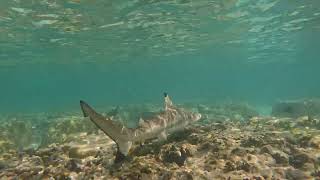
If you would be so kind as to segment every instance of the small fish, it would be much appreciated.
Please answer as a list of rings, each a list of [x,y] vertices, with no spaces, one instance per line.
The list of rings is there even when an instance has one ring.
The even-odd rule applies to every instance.
[[[131,147],[133,143],[137,142],[141,143],[149,139],[158,138],[161,140],[167,140],[167,134],[184,128],[187,125],[193,122],[197,121],[201,118],[201,114],[197,113],[189,112],[181,108],[174,106],[170,98],[167,93],[164,93],[164,110],[147,119],[140,118],[139,122],[139,126],[136,128],[128,128],[124,126],[120,123],[112,120],[112,118],[108,116],[104,116],[98,113],[84,101],[80,101],[80,105],[84,115],[84,117],[89,117],[92,122],[116,143],[117,147],[117,151],[115,161],[115,163],[119,163],[123,161],[128,154]]]

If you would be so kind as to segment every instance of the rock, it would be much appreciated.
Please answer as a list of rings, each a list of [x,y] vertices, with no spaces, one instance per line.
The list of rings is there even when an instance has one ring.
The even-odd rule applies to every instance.
[[[58,152],[54,152],[50,154],[49,155],[48,157],[47,155],[42,157],[41,157],[43,161],[46,166],[54,165],[55,166],[60,164],[64,161],[65,157],[66,156],[64,156]]]
[[[312,169],[312,171],[316,171],[317,169],[317,165],[313,163],[307,162],[308,163],[304,163],[304,165],[300,168],[298,169],[305,171],[309,171],[309,173]]]
[[[289,158],[288,154],[285,153],[279,150],[274,149],[271,145],[267,145],[263,147],[262,147],[260,151],[260,153],[266,153],[271,155],[275,160],[277,164],[281,164],[286,165],[289,163]]]
[[[320,170],[316,170],[310,174],[314,177],[318,177],[319,179],[320,175]]]
[[[98,152],[98,151],[95,146],[91,147],[90,147],[83,145],[78,145],[70,147],[69,152],[69,157],[72,158],[76,158],[81,159],[85,158],[89,156],[95,156]]]
[[[260,151],[260,153],[266,153],[271,155],[273,152],[273,147],[270,145],[266,145],[262,147]]]
[[[181,147],[182,148],[179,148],[173,145],[171,145],[171,147],[163,151],[161,156],[164,162],[173,163],[175,163],[180,166],[183,166],[187,158],[187,153],[185,149]]]
[[[34,166],[43,166],[44,163],[43,162],[41,158],[37,156],[32,156],[29,161],[30,161],[32,162],[28,162]]]
[[[271,168],[263,168],[265,169],[261,169],[259,173],[261,173],[259,174],[265,178],[263,179],[271,179],[272,175],[273,177],[273,172]]]
[[[188,144],[182,144],[181,146],[181,150],[185,151],[185,152],[187,156],[187,157],[191,157],[194,156],[197,151],[197,146],[195,145],[190,144],[186,143]]]
[[[42,159],[39,157],[32,157],[28,158],[24,158],[21,162],[15,169],[15,173],[20,175],[23,174],[22,176],[24,176],[26,175],[30,177],[32,174],[36,174],[44,169]]]
[[[253,176],[252,179],[257,180],[263,180],[266,179],[262,176]]]
[[[156,143],[152,144],[147,144],[140,146],[136,147],[133,151],[132,154],[136,156],[146,156],[147,154],[151,154],[155,152],[155,150],[158,150],[159,148],[160,147],[156,147]]]
[[[202,141],[203,143],[203,138],[196,133],[193,133],[189,135],[188,138],[188,142],[195,145],[200,144]]]
[[[289,163],[289,158],[287,154],[281,151],[274,151],[272,155],[271,153],[272,157],[276,160],[276,163],[286,165]]]
[[[312,137],[309,141],[309,145],[316,148],[320,149],[320,135],[319,135]]]
[[[302,147],[310,147],[310,146],[314,148],[317,148],[318,139],[317,138],[313,138],[315,137],[309,133],[304,129],[300,129],[299,131],[297,129],[296,132],[303,131],[301,132],[303,133],[297,134],[295,135],[298,136],[298,144]],[[319,142],[320,144],[320,141]],[[319,147],[320,149],[320,146]]]
[[[0,171],[6,168],[7,168],[7,163],[5,161],[1,160],[0,161]]]
[[[54,151],[55,153],[56,149],[50,148],[41,148],[43,149],[39,149],[36,153],[35,151],[35,155],[42,157],[45,156],[50,156]]]
[[[179,177],[179,179],[184,180],[193,180],[194,178],[191,172],[184,171],[180,173],[177,173],[177,177]]]
[[[306,174],[302,171],[297,169],[288,169],[285,171],[285,175],[288,180],[297,180],[310,179],[311,177]]]
[[[238,148],[234,148],[231,152],[231,154],[238,155],[239,156],[243,156],[247,154],[247,153],[246,149],[241,147],[236,147]]]
[[[13,156],[13,154],[9,153],[3,153],[2,156],[3,159],[7,160],[12,158]]]
[[[250,172],[250,171],[252,167],[247,161],[243,160],[240,160],[235,162],[229,161],[227,161],[224,167],[224,172],[237,171],[242,170],[246,172]]]
[[[230,161],[227,161],[224,167],[224,172],[226,172],[235,171],[237,168],[236,164]]]
[[[305,115],[307,115],[307,109],[304,103],[299,101],[294,101],[290,102],[280,102],[274,105],[273,104],[272,110],[272,114],[273,116],[282,117],[299,117]]]
[[[289,161],[290,165],[291,165],[296,168],[300,168],[304,166],[304,164],[308,162],[312,162],[313,161],[308,154],[304,153],[297,153],[299,154],[295,154],[289,158]]]
[[[81,161],[76,159],[71,159],[66,163],[65,168],[66,168],[71,171],[78,172],[82,171],[81,170],[80,166],[79,168],[79,163],[81,163]]]
[[[289,133],[284,133],[283,136],[287,142],[291,144],[296,145],[298,144],[298,138],[296,138],[293,134]]]
[[[185,137],[189,137],[193,132],[191,131],[194,129],[188,129],[186,128],[182,131],[175,132],[169,135],[167,140],[170,142],[177,142],[185,140]]]
[[[14,142],[13,142],[8,138],[10,137],[5,137],[4,135],[0,134],[0,154],[8,152],[10,150],[15,149],[15,145]],[[1,137],[2,136],[4,137]]]
[[[239,161],[236,162],[237,170],[244,170],[246,172],[251,172],[249,171],[253,168],[252,167],[247,161],[243,160]]]
[[[264,144],[265,144],[263,138],[264,137],[255,136],[251,136],[247,138],[242,140],[241,142],[241,146],[246,147],[255,147],[260,146]]]
[[[288,101],[280,102],[276,104],[272,107],[272,114],[273,116],[282,117],[293,117],[295,118],[303,116],[312,116],[319,115],[320,113],[320,101],[316,100],[307,100],[303,101]]]
[[[207,151],[212,150],[213,151],[217,151],[218,149],[215,145],[214,143],[210,142],[206,142],[202,144],[198,147],[198,150],[203,151]]]

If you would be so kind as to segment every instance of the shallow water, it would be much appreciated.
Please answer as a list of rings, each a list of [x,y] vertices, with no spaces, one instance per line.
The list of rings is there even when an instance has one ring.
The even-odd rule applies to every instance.
[[[157,112],[163,108],[163,92],[168,92],[174,103],[193,111],[200,111],[208,117],[202,124],[217,122],[233,122],[226,127],[239,128],[237,122],[246,124],[252,121],[255,116],[264,117],[275,116],[276,122],[281,122],[277,131],[296,133],[302,131],[316,137],[317,133],[309,132],[308,128],[319,130],[318,123],[320,108],[319,103],[307,103],[320,98],[319,68],[320,26],[320,0],[293,1],[287,0],[173,0],[137,0],[133,1],[121,0],[15,0],[0,2],[0,117],[1,126],[0,153],[7,153],[11,151],[23,152],[27,149],[47,148],[52,143],[60,144],[78,141],[72,138],[73,134],[87,132],[88,136],[81,136],[85,140],[97,132],[97,128],[89,121],[83,121],[78,100],[84,100],[90,103],[101,113],[106,113],[116,106],[121,106],[123,122],[126,126],[137,126],[140,116],[150,111]],[[299,101],[299,103],[286,106],[277,111],[273,109],[279,101]],[[297,124],[291,125],[277,119],[288,115]],[[304,115],[307,122],[299,123]],[[196,132],[202,136],[204,132]],[[267,129],[266,132],[275,130]]]
[[[296,2],[291,1],[265,0],[254,1],[246,0],[210,1],[96,1],[23,1],[1,1],[0,25],[1,29],[0,50],[1,112],[20,112],[65,111],[78,109],[78,99],[85,99],[100,105],[106,105],[152,102],[161,103],[161,93],[166,90],[178,101],[204,100],[213,101],[223,100],[246,101],[258,104],[269,104],[281,99],[293,99],[309,97],[319,97],[318,69],[319,65],[318,59],[320,4],[315,0]]]

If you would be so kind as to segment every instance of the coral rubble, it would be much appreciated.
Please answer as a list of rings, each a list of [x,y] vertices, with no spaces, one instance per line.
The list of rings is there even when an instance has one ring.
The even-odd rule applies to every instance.
[[[12,148],[17,140],[13,139],[8,135],[1,137],[0,145],[2,153],[0,153],[0,179],[47,179],[51,178],[60,179],[159,179],[252,179],[260,180],[267,179],[320,179],[320,130],[319,121],[316,117],[310,118],[304,116],[300,117],[260,117],[246,108],[239,108],[233,105],[229,110],[215,109],[203,106],[199,107],[199,111],[206,111],[208,117],[201,122],[187,127],[181,131],[170,135],[166,141],[151,140],[142,144],[135,144],[127,159],[121,164],[113,164],[116,148],[115,143],[86,120],[75,116],[65,117],[49,123],[46,142],[36,149],[16,149]],[[245,120],[234,120],[226,118],[219,121],[215,116],[218,112],[222,115],[231,117],[245,111],[247,115],[241,115]],[[19,124],[18,127],[24,130],[28,124],[23,125]],[[25,136],[31,136],[29,132],[25,131]],[[29,143],[28,137],[23,142]],[[12,124],[7,127],[18,126]],[[5,134],[5,129],[0,132]]]

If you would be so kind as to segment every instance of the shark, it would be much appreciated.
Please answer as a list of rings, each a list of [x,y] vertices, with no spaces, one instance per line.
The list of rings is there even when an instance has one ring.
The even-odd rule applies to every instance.
[[[164,141],[167,139],[167,135],[178,130],[182,129],[189,124],[197,121],[201,119],[201,114],[197,112],[192,112],[178,107],[174,105],[171,99],[167,93],[164,93],[164,109],[147,118],[140,117],[138,127],[134,128],[130,128],[126,127],[118,121],[113,120],[113,116],[103,115],[97,112],[90,106],[85,102],[81,100],[80,104],[84,117],[88,117],[93,123],[116,143],[117,149],[116,156],[114,162],[118,163],[122,162],[126,158],[134,143],[142,143],[146,141],[146,140],[158,138],[160,141]]]

